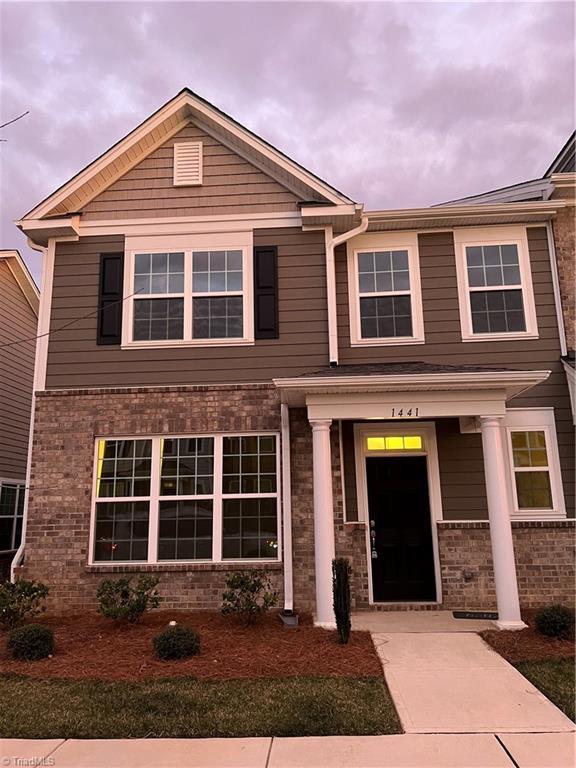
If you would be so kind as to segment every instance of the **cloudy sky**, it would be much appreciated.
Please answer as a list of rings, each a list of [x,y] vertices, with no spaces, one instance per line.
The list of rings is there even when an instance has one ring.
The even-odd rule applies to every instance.
[[[426,205],[541,176],[574,127],[574,6],[571,2],[491,3],[165,3],[9,3],[0,4],[1,123],[29,109],[31,114],[0,132],[1,207],[0,248],[19,248],[38,279],[40,256],[27,248],[25,240],[12,223],[186,85],[341,190],[373,209]]]

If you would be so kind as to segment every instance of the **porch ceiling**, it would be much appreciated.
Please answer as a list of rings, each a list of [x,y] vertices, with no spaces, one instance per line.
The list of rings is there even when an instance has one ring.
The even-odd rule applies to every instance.
[[[291,407],[307,407],[309,418],[333,418],[388,419],[504,415],[507,401],[548,378],[550,371],[532,371],[482,368],[473,366],[449,366],[413,362],[376,365],[337,366],[292,378],[275,379],[274,384],[279,389],[282,401]]]

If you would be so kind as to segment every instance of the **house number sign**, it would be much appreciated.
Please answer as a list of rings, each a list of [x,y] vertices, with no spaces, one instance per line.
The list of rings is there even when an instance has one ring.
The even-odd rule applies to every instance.
[[[419,407],[414,407],[393,407],[391,410],[391,418],[417,418],[419,415]]]

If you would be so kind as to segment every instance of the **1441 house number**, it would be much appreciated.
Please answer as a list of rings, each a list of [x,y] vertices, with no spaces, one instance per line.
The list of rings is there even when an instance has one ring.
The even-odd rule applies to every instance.
[[[402,407],[398,408],[394,406],[391,410],[391,418],[409,418],[411,417],[416,418],[419,416],[419,407],[409,407],[411,408]]]

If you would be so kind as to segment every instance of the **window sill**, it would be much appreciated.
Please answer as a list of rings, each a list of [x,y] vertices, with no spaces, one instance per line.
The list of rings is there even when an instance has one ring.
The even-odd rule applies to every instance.
[[[283,566],[282,561],[274,560],[263,560],[259,561],[248,560],[244,561],[225,561],[216,563],[210,562],[184,562],[172,563],[168,562],[162,563],[108,563],[89,564],[85,566],[85,572],[92,573],[113,573],[170,572],[207,571],[211,572],[237,570],[281,570]]]
[[[356,339],[351,341],[351,347],[363,347],[386,346],[395,346],[414,345],[425,344],[425,338],[405,337],[398,337],[396,338],[386,338],[364,339]]]
[[[524,333],[504,333],[484,334],[462,335],[462,341],[466,342],[505,341],[524,340],[539,339],[539,333],[526,332]]]
[[[254,339],[239,339],[235,340],[229,339],[211,339],[209,340],[195,340],[153,341],[133,342],[123,343],[120,348],[124,350],[135,349],[174,348],[205,347],[215,347],[244,346],[255,345]]]

